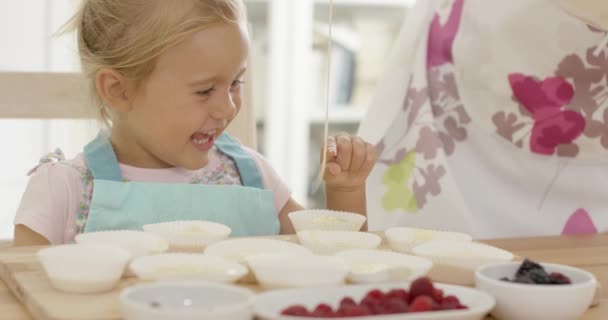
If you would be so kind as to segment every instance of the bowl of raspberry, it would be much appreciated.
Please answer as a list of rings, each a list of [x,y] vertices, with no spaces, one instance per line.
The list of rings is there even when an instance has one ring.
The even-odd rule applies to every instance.
[[[496,304],[494,298],[483,292],[470,288],[434,283],[426,277],[421,277],[410,283],[394,283],[328,287],[322,288],[304,288],[273,291],[260,294],[254,299],[254,311],[259,319],[288,320],[338,319],[349,320],[367,319],[382,320],[482,320]]]

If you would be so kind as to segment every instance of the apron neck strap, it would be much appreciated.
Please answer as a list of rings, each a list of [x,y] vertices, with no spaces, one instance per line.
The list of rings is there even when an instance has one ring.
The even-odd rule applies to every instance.
[[[102,130],[95,139],[85,146],[84,151],[84,155],[88,166],[94,178],[100,180],[115,181],[119,182],[123,180],[116,156],[113,150],[110,142],[108,133]],[[220,151],[232,159],[235,163],[244,186],[262,189],[264,190],[263,181],[255,161],[242,147],[239,143],[228,135],[224,133],[216,140],[215,145]]]
[[[111,145],[108,132],[104,131],[101,131],[96,138],[84,147],[84,156],[88,167],[94,178],[100,180],[117,181],[119,182],[123,180],[116,156]]]
[[[228,134],[224,133],[215,141],[215,146],[223,153],[232,159],[235,163],[239,172],[239,174],[244,186],[262,189],[264,189],[263,180],[261,176],[256,163],[254,159],[242,148],[241,144],[232,138]]]

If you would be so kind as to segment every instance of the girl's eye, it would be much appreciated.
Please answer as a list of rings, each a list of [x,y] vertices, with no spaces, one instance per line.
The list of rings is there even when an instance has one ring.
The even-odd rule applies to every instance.
[[[210,88],[210,89],[202,91],[198,91],[197,94],[202,95],[208,96],[209,95],[214,91],[215,91],[215,88]]]
[[[239,88],[243,83],[244,85],[244,82],[240,80],[236,80],[232,83],[231,87],[232,85],[232,88]]]

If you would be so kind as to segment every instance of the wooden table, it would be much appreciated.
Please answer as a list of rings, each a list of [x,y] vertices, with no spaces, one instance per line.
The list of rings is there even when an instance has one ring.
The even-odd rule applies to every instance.
[[[490,240],[484,242],[508,250],[521,257],[527,257],[538,261],[565,264],[579,267],[595,274],[604,289],[600,305],[589,310],[582,319],[587,320],[593,320],[608,319],[608,235],[597,235],[593,236],[567,237],[548,237]],[[26,319],[31,319],[25,310],[12,295],[4,283],[0,283],[0,318],[5,319],[17,320]],[[10,248],[5,250],[22,250],[17,248]]]

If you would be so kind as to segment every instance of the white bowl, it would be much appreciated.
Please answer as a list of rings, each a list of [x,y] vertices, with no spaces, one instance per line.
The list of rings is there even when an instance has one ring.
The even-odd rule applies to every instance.
[[[302,317],[284,316],[280,314],[282,310],[292,305],[302,305],[310,309],[321,303],[327,303],[335,309],[343,297],[350,296],[358,302],[372,289],[379,289],[386,292],[392,289],[398,289],[409,288],[409,283],[392,283],[388,284],[358,285],[318,288],[304,288],[272,291],[257,295],[254,302],[254,310],[258,318],[265,320],[313,320],[309,317]],[[470,288],[440,284],[434,284],[437,288],[442,289],[446,295],[456,295],[463,304],[468,306],[469,310],[433,311],[435,312],[395,314],[389,315],[343,318],[339,319],[346,320],[370,319],[379,320],[479,320],[484,319],[486,315],[494,306],[495,302],[493,297],[481,291]]]
[[[199,280],[223,283],[230,283],[236,281],[245,275],[248,271],[246,267],[238,263],[229,261],[218,257],[208,256],[200,254],[176,253],[165,254],[142,257],[133,260],[129,267],[141,280],[166,280],[187,278],[191,280]]]
[[[228,226],[218,223],[206,221],[175,221],[152,224],[148,224],[143,226],[144,231],[150,232],[158,235],[164,238],[168,241],[172,251],[177,251],[200,252],[208,245],[225,239],[230,235],[231,230]]]
[[[38,251],[37,255],[51,283],[56,289],[67,292],[78,293],[88,293],[108,291],[115,287],[122,275],[128,262],[131,258],[131,254],[126,250],[118,247],[103,245],[70,244],[46,248]]]
[[[234,286],[200,282],[161,282],[157,283],[139,285],[122,290],[120,297],[123,313],[126,320],[214,320],[218,319],[227,320],[249,320],[253,319],[252,308],[253,294],[248,290]]]
[[[301,257],[308,256],[312,254],[310,250],[298,244],[286,241],[272,239],[256,238],[234,238],[215,243],[207,247],[205,251],[205,255],[220,257],[227,260],[247,265],[247,259],[257,256],[286,253]],[[251,283],[257,281],[250,271],[241,281]]]
[[[326,210],[303,210],[291,212],[288,216],[294,227],[296,232],[307,230],[325,230],[348,231],[359,231],[367,219],[364,215],[354,213]]]
[[[425,258],[387,251],[375,250],[350,250],[340,252],[336,256],[344,260],[350,267],[350,272],[348,278],[350,282],[357,283],[398,282],[410,281],[427,274],[432,266],[432,262]]]
[[[316,254],[327,255],[332,255],[341,251],[355,249],[375,249],[380,245],[382,238],[375,234],[365,232],[351,231],[335,231],[313,230],[304,230],[297,233],[298,239],[301,244]]]
[[[470,235],[463,233],[414,228],[397,227],[388,229],[385,232],[385,236],[392,250],[400,252],[410,253],[414,247],[427,242],[439,240],[454,241],[472,241],[472,237]]]
[[[418,246],[413,249],[413,254],[428,258],[433,261],[433,267],[429,273],[429,277],[439,282],[469,286],[473,286],[475,282],[475,278],[474,271],[481,265],[511,261],[514,257],[512,253],[498,248],[483,244],[474,242],[457,241],[453,242],[443,241],[432,241]]]
[[[476,287],[494,296],[497,304],[492,314],[501,319],[523,319],[546,320],[569,320],[578,319],[587,309],[591,304],[598,282],[592,274],[580,269],[562,265],[541,263],[548,273],[559,272],[569,277],[573,283],[569,285],[541,285],[523,284],[501,281],[500,278],[507,277],[512,279],[521,263],[517,262],[504,263],[482,266],[475,272],[476,282]]]
[[[104,231],[84,233],[76,235],[75,242],[81,244],[96,244],[117,246],[125,249],[129,251],[133,257],[137,257],[165,252],[168,248],[168,243],[162,238],[152,234],[141,231],[127,230],[121,230],[119,231]]]
[[[298,287],[327,286],[343,284],[350,269],[341,258],[329,256],[318,256],[312,255],[304,257],[291,254],[276,254],[272,255],[259,256],[248,259],[248,263],[255,275],[260,285],[267,289]]]
[[[272,254],[284,253],[296,255],[311,255],[310,250],[298,244],[286,241],[272,239],[256,238],[236,238],[223,241],[213,244],[206,248],[205,255],[215,256],[243,264],[247,264],[247,259],[256,256]]]

